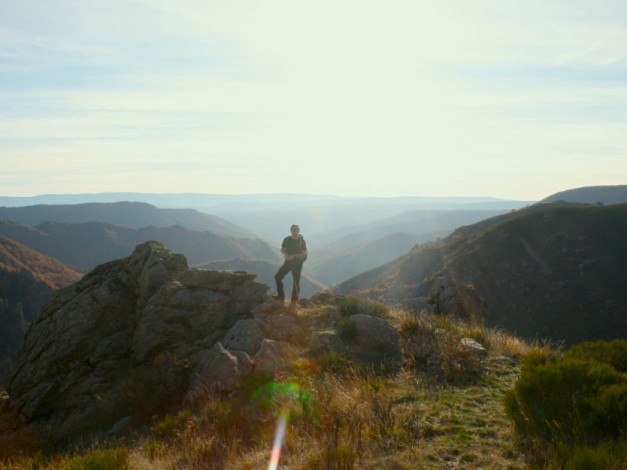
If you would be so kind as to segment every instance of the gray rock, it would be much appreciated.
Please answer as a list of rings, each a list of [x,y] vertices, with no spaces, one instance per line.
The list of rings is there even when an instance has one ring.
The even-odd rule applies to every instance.
[[[224,343],[225,347],[231,350],[241,350],[253,356],[259,349],[264,339],[263,324],[261,320],[253,318],[237,321],[233,327],[228,331],[224,338]]]
[[[179,280],[183,286],[190,288],[203,288],[219,292],[228,292],[232,291],[243,284],[249,281],[253,281],[257,275],[243,272],[223,271],[212,271],[206,270],[194,269],[185,272],[180,276]]]
[[[254,282],[254,274],[189,270],[186,259],[156,241],[138,245],[130,257],[100,265],[75,284],[57,292],[44,307],[26,335],[16,362],[15,371],[7,386],[9,409],[21,415],[26,424],[44,441],[65,442],[74,438],[106,433],[127,417],[163,411],[164,405],[182,400],[193,378],[219,373],[212,383],[224,383],[221,387],[232,388],[238,377],[252,370],[252,359],[243,352],[232,353],[217,348],[211,361],[202,354],[223,338],[224,334],[239,321],[251,317],[251,311],[263,301],[268,287]],[[249,329],[240,327],[240,334],[229,337],[233,348],[252,353],[260,347],[263,337],[261,326]]]
[[[455,279],[444,277],[437,277],[434,282],[429,296],[436,313],[458,315],[463,318],[482,320],[486,318],[487,314],[487,304],[484,299],[479,296],[475,290],[473,285],[463,283]]]
[[[475,340],[471,338],[463,338],[459,341],[463,350],[467,351],[482,357],[488,354],[488,350]]]
[[[132,416],[128,416],[123,418],[116,422],[106,434],[107,437],[114,437],[125,433],[129,431],[134,422],[134,418]]]
[[[293,350],[293,348],[288,342],[276,341],[269,339],[264,339],[260,348],[253,358],[255,365],[255,370],[271,373],[286,369],[288,365],[286,362],[286,358],[288,358]]]
[[[380,318],[362,314],[351,315],[350,319],[356,327],[356,335],[353,348],[353,352],[357,357],[380,361],[401,361],[400,337],[397,331],[391,324]]]
[[[317,356],[329,352],[338,352],[341,343],[338,337],[334,331],[316,331],[312,333],[309,349],[311,356]]]
[[[251,371],[253,362],[245,353],[232,353],[224,348],[222,344],[218,342],[210,350],[197,354],[194,359],[197,364],[196,373],[193,381],[190,387],[189,395],[194,396],[200,392],[203,393],[208,389],[211,391],[233,391],[241,377]]]
[[[263,325],[264,333],[267,338],[294,343],[303,343],[306,338],[306,332],[300,325],[298,320],[294,315],[282,313],[271,315],[266,315],[263,319]]]

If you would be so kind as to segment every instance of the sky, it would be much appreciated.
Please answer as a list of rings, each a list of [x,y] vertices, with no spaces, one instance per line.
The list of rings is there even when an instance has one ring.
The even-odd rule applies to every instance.
[[[536,201],[559,191],[585,186],[627,184],[627,3],[623,0],[381,0],[231,0],[0,0],[0,196],[119,191],[171,193],[194,192],[221,194],[292,193],[358,196],[483,196]]]

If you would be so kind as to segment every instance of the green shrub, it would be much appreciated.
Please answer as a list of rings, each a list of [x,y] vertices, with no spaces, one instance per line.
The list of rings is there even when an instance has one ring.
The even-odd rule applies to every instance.
[[[163,441],[152,439],[147,439],[142,442],[141,448],[144,454],[146,454],[151,461],[155,460],[161,457],[166,454],[167,450],[167,445]]]
[[[627,461],[627,442],[623,441],[612,441],[596,447],[580,446],[572,448],[564,446],[560,447],[555,458],[551,464],[552,467],[559,468],[566,470],[623,470]]]
[[[272,373],[264,371],[254,371],[244,376],[241,381],[237,384],[237,388],[241,395],[241,399],[244,401],[248,400],[256,391],[265,386],[265,385],[274,381],[274,377]]]
[[[520,376],[513,389],[505,394],[505,408],[507,415],[513,422],[515,430],[522,440],[537,450],[550,452],[560,446],[568,448],[580,448],[577,458],[582,460],[596,458],[607,451],[594,451],[598,446],[624,437],[623,433],[627,427],[627,375],[609,364],[624,364],[626,348],[615,342],[610,343],[597,342],[583,344],[573,348],[562,356],[546,351],[535,351],[523,356]]]
[[[67,461],[63,467],[64,470],[122,470],[129,469],[129,453],[127,448],[121,446],[121,448],[101,450],[94,451],[88,454],[74,457]]]
[[[338,326],[338,333],[341,339],[347,342],[350,342],[355,340],[357,336],[357,327],[355,323],[348,317],[344,317],[339,320]]]
[[[347,317],[358,314],[363,314],[381,318],[385,318],[388,313],[388,307],[384,304],[370,300],[362,299],[352,296],[342,300],[338,307],[338,310],[341,317]]]
[[[185,425],[191,418],[191,412],[188,410],[184,410],[173,416],[168,414],[153,426],[152,431],[158,436],[162,438],[173,438],[178,432],[182,430]]]
[[[601,341],[589,342],[574,346],[566,354],[566,356],[576,358],[591,360],[609,365],[618,371],[623,373],[627,373],[627,341],[617,339],[610,342]]]

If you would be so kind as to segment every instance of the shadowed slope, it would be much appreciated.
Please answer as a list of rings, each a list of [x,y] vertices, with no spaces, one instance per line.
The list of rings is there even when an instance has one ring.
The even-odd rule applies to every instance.
[[[627,336],[627,292],[624,288],[627,269],[627,205],[604,206],[586,206],[565,204],[549,204],[536,206],[459,229],[447,239],[416,248],[400,259],[350,279],[335,289],[336,293],[357,293],[386,301],[417,305],[426,303],[447,313],[470,315],[478,303],[464,306],[462,291],[469,295],[471,289],[487,303],[487,320],[490,325],[504,327],[527,337],[547,337],[574,342],[597,338],[606,339]]]

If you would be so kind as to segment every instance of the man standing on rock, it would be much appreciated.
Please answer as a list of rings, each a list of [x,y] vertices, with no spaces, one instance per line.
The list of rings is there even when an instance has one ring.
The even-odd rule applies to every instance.
[[[300,278],[303,264],[307,257],[308,253],[305,240],[299,233],[300,229],[298,225],[294,224],[290,227],[291,235],[286,237],[282,242],[281,251],[285,257],[285,261],[276,273],[275,277],[277,288],[277,297],[282,303],[285,299],[285,294],[282,280],[290,271],[292,272],[293,284],[291,298],[291,302],[295,303],[299,300],[300,284]]]

